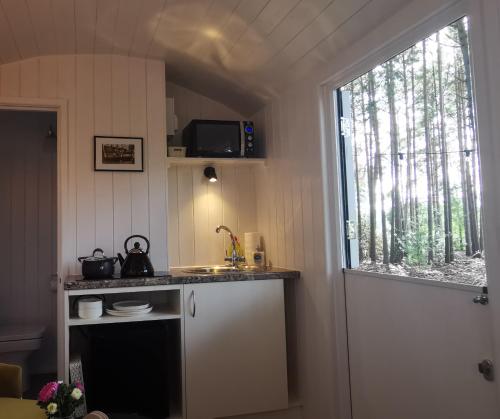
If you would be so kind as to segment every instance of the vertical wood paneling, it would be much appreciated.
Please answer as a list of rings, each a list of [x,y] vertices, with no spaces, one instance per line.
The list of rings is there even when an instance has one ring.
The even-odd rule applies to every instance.
[[[274,258],[274,264],[290,268],[294,267],[301,270],[301,280],[288,285],[287,294],[288,305],[295,309],[287,314],[287,329],[292,331],[288,339],[290,388],[291,394],[297,394],[304,402],[304,417],[333,417],[333,406],[330,393],[319,389],[334,389],[334,374],[323,374],[332,368],[333,335],[328,332],[331,328],[331,297],[332,293],[325,269],[325,249],[321,166],[318,159],[321,154],[318,121],[319,110],[316,86],[312,83],[303,82],[283,93],[253,117],[259,121],[259,131],[263,120],[266,139],[267,167],[260,169],[257,178],[258,228],[264,235],[267,252]]]
[[[144,59],[132,58],[129,61],[129,104],[130,126],[130,135],[144,138],[144,153],[149,149],[149,144],[147,132],[147,115],[146,108],[147,104],[146,85],[146,62]],[[150,233],[149,217],[147,215],[149,211],[148,165],[148,159],[144,159],[144,167],[145,171],[142,173],[135,173],[130,176],[131,184],[131,201],[132,233],[139,234],[149,237]]]
[[[96,245],[102,248],[106,255],[113,255],[118,251],[114,247],[114,226],[113,219],[114,215],[113,196],[113,174],[109,172],[94,172],[95,186],[95,231]],[[112,122],[111,59],[110,55],[96,55],[94,58],[94,135],[111,135],[113,131],[112,128]],[[119,269],[116,265],[114,269]]]
[[[168,215],[169,227],[169,256],[172,266],[219,264],[224,263],[225,253],[230,244],[228,236],[225,232],[215,234],[215,228],[221,224],[227,225],[238,237],[242,246],[244,246],[244,232],[257,231],[257,210],[255,176],[255,169],[250,167],[215,166],[219,182],[212,183],[203,175],[204,166],[186,166],[170,167],[169,172],[169,211]]]
[[[243,233],[246,232],[256,231],[257,227],[257,216],[255,184],[254,169],[250,167],[238,167],[237,165],[235,172],[235,179],[237,183],[237,191],[238,195],[237,202],[238,226],[238,231],[240,235],[240,240],[243,247]]]
[[[134,230],[151,236],[154,254],[152,259],[156,269],[164,270],[167,265],[165,111],[165,76],[163,62],[105,55],[67,55],[37,58],[0,66],[0,95],[6,97],[63,98],[68,104],[67,136],[68,140],[67,148],[62,149],[62,165],[68,166],[65,192],[68,196],[67,219],[62,233],[63,273],[80,273],[80,266],[76,261],[77,255],[86,255],[95,247],[102,247],[108,255],[121,249],[125,238]],[[34,160],[35,148],[30,148],[18,141],[13,152],[0,154],[0,177],[9,181],[0,184],[0,195],[8,197],[8,206],[0,206],[0,234],[14,236],[6,250],[5,272],[9,280],[0,278],[0,321],[38,321],[47,325],[46,342],[34,361],[42,370],[49,371],[55,369],[56,325],[55,296],[49,289],[51,275],[56,273],[55,259],[56,255],[56,226],[40,221],[56,212],[56,193],[41,174],[42,168],[51,163],[54,167],[53,178],[55,179],[54,139],[47,139]],[[145,136],[145,173],[117,174],[93,171],[93,135],[113,135],[111,134]],[[66,3],[54,2],[54,6],[72,10],[73,1]],[[35,315],[36,308],[43,312],[45,317]],[[19,156],[18,162],[13,162],[9,155]],[[48,128],[46,124],[39,129],[45,133]],[[25,188],[16,187],[21,181]],[[28,234],[35,227],[36,234]]]
[[[63,262],[71,274],[77,274],[80,270],[76,260],[77,256],[77,220],[76,197],[76,170],[77,166],[76,159],[76,56],[57,56],[58,68],[58,97],[67,98],[68,102],[68,139],[67,150],[68,154],[67,158],[68,176],[67,180],[68,184],[68,204],[67,213],[70,220],[64,233],[66,242],[65,247],[69,259]]]
[[[121,56],[112,56],[112,124],[114,136],[129,136],[130,130],[129,107],[129,73],[128,58]],[[131,181],[131,175],[126,172],[113,172],[113,201],[114,215],[113,219],[114,229],[114,243],[115,251],[119,251],[123,253],[123,244],[125,239],[132,234]]]
[[[223,215],[222,223],[230,228],[236,236],[240,237],[240,227],[238,221],[238,180],[236,177],[236,168],[232,166],[223,166],[221,172],[221,178],[220,180],[222,189]],[[230,242],[229,236],[224,232],[218,233],[224,235],[224,252],[228,249]]]
[[[179,233],[179,261],[181,266],[191,265],[195,259],[194,226],[194,212],[193,179],[192,168],[188,166],[189,167],[178,167],[177,171],[178,181],[178,195],[177,199],[178,203]]]
[[[208,217],[209,233],[210,233],[208,246],[209,250],[209,258],[207,262],[203,261],[195,261],[195,264],[202,264],[206,263],[211,264],[222,264],[224,261],[225,252],[224,245],[224,237],[220,234],[215,234],[215,228],[219,225],[223,223],[223,208],[222,185],[222,173],[221,166],[214,166],[220,180],[218,182],[212,183],[208,182],[208,188],[209,204],[207,209],[208,211]]]
[[[170,266],[180,266],[179,237],[179,219],[178,188],[177,167],[169,167],[167,176],[168,182],[168,257]]]
[[[37,59],[22,61],[20,65],[21,70],[20,79],[20,95],[23,97],[29,97],[34,98],[39,97],[39,79],[40,75],[39,64],[39,60]]]
[[[207,179],[203,173],[204,167],[200,166],[196,166],[192,168],[192,178],[193,186],[192,190],[193,210],[194,234],[194,260],[209,260],[210,236],[213,236],[213,229],[210,229],[208,217],[208,184]]]
[[[20,68],[20,64],[16,62],[17,63],[13,63],[2,65],[1,71],[0,90],[1,95],[7,97],[15,97],[20,96],[20,79],[21,75]]]
[[[167,185],[165,176],[166,170],[166,122],[165,117],[166,113],[165,100],[166,95],[165,88],[165,67],[163,62],[148,60],[146,65],[147,97],[148,148],[147,153],[148,158],[149,194],[150,198],[149,205],[150,238],[152,243],[151,254],[153,265],[158,270],[166,270],[168,265],[167,244]]]
[[[57,88],[58,78],[58,70],[57,61],[52,57],[39,57],[39,69],[40,73],[39,78],[39,91],[40,97],[45,98],[57,98],[58,96]]]
[[[94,173],[92,169],[93,149],[92,140],[94,129],[94,70],[94,57],[90,55],[78,55],[76,63],[76,161],[77,166],[76,173],[77,243],[77,255],[90,255],[96,246],[95,235],[95,202]]]

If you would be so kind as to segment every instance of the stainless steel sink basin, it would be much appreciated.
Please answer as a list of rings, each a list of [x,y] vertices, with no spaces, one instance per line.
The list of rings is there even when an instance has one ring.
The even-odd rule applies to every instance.
[[[262,269],[248,266],[240,266],[237,268],[229,266],[197,266],[195,267],[187,267],[182,269],[184,273],[205,274],[211,274],[209,275],[232,273],[258,271]]]

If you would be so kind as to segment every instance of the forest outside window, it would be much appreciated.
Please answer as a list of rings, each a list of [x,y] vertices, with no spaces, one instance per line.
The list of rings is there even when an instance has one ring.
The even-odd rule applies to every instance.
[[[340,133],[341,148],[345,153],[343,163],[346,207],[351,206],[346,212],[349,249],[353,254],[351,268],[367,271],[476,285],[486,285],[486,275],[484,263],[482,207],[481,202],[481,169],[479,157],[468,34],[468,19],[464,17],[439,31],[339,89]]]

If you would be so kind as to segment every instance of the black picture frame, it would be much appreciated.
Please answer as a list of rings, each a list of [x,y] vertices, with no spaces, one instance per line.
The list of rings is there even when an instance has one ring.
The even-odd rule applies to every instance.
[[[94,171],[115,172],[144,172],[144,141],[143,137],[107,136],[94,136]],[[107,157],[104,150],[106,147],[110,149],[109,155]],[[126,152],[127,148],[130,150],[132,145],[133,155]],[[113,149],[119,150],[119,153],[113,153]]]

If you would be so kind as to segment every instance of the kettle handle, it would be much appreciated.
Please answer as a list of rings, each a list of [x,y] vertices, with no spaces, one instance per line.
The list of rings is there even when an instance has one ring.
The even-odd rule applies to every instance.
[[[127,244],[131,239],[136,238],[140,238],[144,240],[146,242],[147,246],[145,253],[146,254],[150,253],[149,252],[150,247],[150,243],[148,239],[144,236],[140,235],[132,235],[125,240],[124,245],[124,247],[125,251],[128,255],[129,251],[127,247]]]

